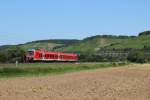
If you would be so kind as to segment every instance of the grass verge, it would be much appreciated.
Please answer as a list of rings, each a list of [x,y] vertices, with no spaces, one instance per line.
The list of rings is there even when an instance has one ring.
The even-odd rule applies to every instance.
[[[127,65],[127,63],[89,63],[73,64],[63,64],[59,63],[55,64],[47,63],[38,63],[33,64],[19,64],[16,68],[13,64],[5,65],[5,67],[0,67],[0,78],[16,77],[25,76],[37,76],[51,74],[60,74],[70,72],[85,70],[89,70],[93,69],[102,68],[115,67],[120,66]]]

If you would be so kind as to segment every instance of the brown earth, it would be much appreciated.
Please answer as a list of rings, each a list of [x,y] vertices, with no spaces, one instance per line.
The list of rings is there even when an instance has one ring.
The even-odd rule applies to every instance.
[[[112,68],[93,70],[79,72],[53,76],[33,77],[12,78],[8,79],[1,79],[0,82],[0,100],[150,100],[150,64],[144,64],[142,65],[131,65],[124,67]]]

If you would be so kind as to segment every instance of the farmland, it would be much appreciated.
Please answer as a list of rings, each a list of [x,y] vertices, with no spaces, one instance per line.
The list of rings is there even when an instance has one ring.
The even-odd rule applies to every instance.
[[[22,77],[6,79],[0,79],[0,99],[3,100],[100,100],[150,100],[150,95],[149,97],[150,89],[150,64],[130,64],[132,65],[127,65],[123,67],[107,68],[93,70],[89,70],[72,73],[68,73],[59,75],[46,76],[38,77]]]

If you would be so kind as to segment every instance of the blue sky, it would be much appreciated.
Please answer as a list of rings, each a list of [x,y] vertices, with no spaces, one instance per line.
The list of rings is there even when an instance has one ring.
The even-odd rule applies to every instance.
[[[0,45],[9,44],[13,44],[22,43],[35,40],[48,39],[62,38],[73,39],[81,39],[89,36],[105,34],[120,35],[137,35],[140,31],[150,30],[150,8],[149,3],[150,5],[150,0],[0,0]]]

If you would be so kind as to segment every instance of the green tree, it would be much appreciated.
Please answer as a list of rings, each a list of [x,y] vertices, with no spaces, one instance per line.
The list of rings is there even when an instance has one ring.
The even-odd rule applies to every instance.
[[[25,54],[25,52],[22,48],[18,47],[12,47],[14,48],[9,48],[7,51],[7,57],[9,62],[15,62],[16,60],[21,62],[24,54]]]
[[[15,62],[16,60],[20,62],[24,61],[23,60],[23,57],[25,53],[25,51],[21,48],[17,46],[12,46],[14,47],[10,47],[5,49],[1,49],[0,52],[0,61],[1,63],[10,62]]]
[[[7,56],[5,52],[0,52],[0,61],[1,63],[5,63],[7,60]]]
[[[128,58],[129,61],[140,63],[145,63],[146,62],[146,58],[143,51],[133,51],[129,53]]]

